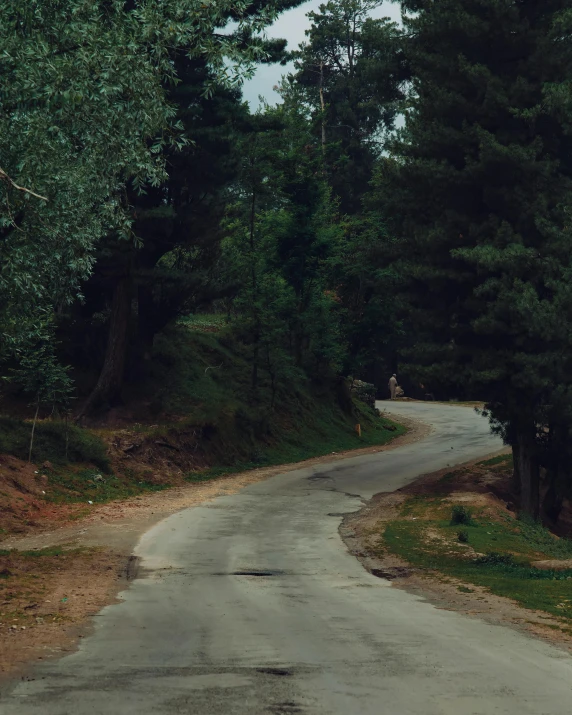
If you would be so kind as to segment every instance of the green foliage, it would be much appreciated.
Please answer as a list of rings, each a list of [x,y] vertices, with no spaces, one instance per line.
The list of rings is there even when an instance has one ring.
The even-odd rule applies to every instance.
[[[537,425],[552,425],[560,435],[549,459],[555,460],[558,449],[566,451],[572,422],[571,293],[572,130],[565,107],[571,107],[572,54],[569,41],[571,16],[566,0],[515,3],[508,0],[442,0],[432,3],[404,0],[406,36],[404,49],[413,77],[404,128],[390,147],[392,156],[380,162],[376,183],[377,196],[391,232],[400,239],[395,251],[396,267],[403,277],[408,307],[407,331],[411,337],[404,355],[410,377],[429,385],[431,392],[465,397],[471,394],[487,401],[493,425],[511,445],[519,442],[529,463],[539,458],[547,440],[542,430],[537,435]],[[538,497],[530,487],[523,492],[523,506],[536,516]],[[535,483],[533,476],[522,484]]]
[[[396,272],[390,267],[391,240],[382,216],[376,208],[363,206],[376,163],[392,130],[408,74],[401,45],[402,34],[397,24],[370,16],[382,3],[375,0],[337,0],[320,5],[319,11],[308,13],[312,24],[307,33],[307,40],[294,55],[296,71],[282,82],[281,94],[306,108],[312,132],[322,149],[322,170],[343,217],[337,250],[328,258],[328,270],[342,319],[340,337],[344,344],[343,372],[383,385],[393,370],[392,363],[401,328],[396,305]]]
[[[565,538],[556,539],[552,533],[545,527],[537,521],[532,520],[528,517],[519,517],[519,530],[521,537],[533,548],[538,548],[554,559],[568,559],[572,558],[572,540]]]
[[[362,438],[358,438],[353,429],[353,420],[341,416],[338,406],[328,401],[319,401],[300,406],[298,413],[290,414],[283,425],[278,415],[270,432],[245,435],[241,429],[230,435],[230,443],[236,449],[235,437],[242,438],[239,454],[234,453],[236,460],[233,464],[229,464],[228,451],[220,456],[224,466],[217,466],[199,473],[193,472],[187,476],[188,481],[200,481],[223,475],[261,467],[295,463],[308,459],[371,446],[381,446],[388,443],[396,437],[405,433],[405,428],[382,418],[372,418],[371,412],[358,410],[356,419],[361,420],[362,430]]]
[[[513,456],[509,454],[510,455],[500,455],[478,463],[478,466],[486,466],[493,467],[501,465],[513,466],[512,465]]]
[[[33,458],[35,462],[49,461],[55,464],[65,464],[69,462],[91,463],[96,465],[105,472],[109,471],[110,465],[105,446],[99,438],[86,430],[58,421],[41,421],[36,425]],[[11,454],[21,459],[28,459],[31,423],[0,415],[0,453]],[[66,456],[66,442],[67,444],[67,459]]]
[[[260,373],[256,401],[252,397],[250,348],[238,341],[232,332],[214,333],[186,325],[171,329],[157,340],[152,362],[151,381],[146,384],[146,396],[168,414],[179,414],[183,419],[145,432],[163,436],[169,433],[188,435],[191,440],[189,449],[195,449],[198,463],[214,465],[207,473],[208,477],[265,465],[285,463],[345,450],[385,443],[405,432],[404,428],[376,416],[372,410],[357,402],[352,416],[343,412],[334,395],[331,382],[318,386],[305,378],[273,385],[271,378],[265,370]],[[362,438],[358,438],[354,430],[357,421],[362,424]],[[204,475],[193,472],[188,476],[191,481],[202,480]]]
[[[502,554],[495,552],[490,552],[485,555],[476,559],[475,560],[475,564],[479,565],[509,566],[514,565],[514,556],[511,554]]]
[[[402,94],[402,84],[407,75],[400,46],[400,29],[386,18],[374,19],[369,15],[383,3],[379,0],[335,0],[320,5],[318,12],[310,12],[311,28],[306,32],[308,39],[294,55],[296,72],[283,83],[283,92],[291,93],[296,86],[310,112],[316,135],[323,144],[325,164],[330,184],[340,201],[341,212],[353,215],[361,212],[361,201],[368,188],[374,162],[383,145],[384,133],[392,128]]]
[[[223,258],[228,277],[240,288],[232,305],[231,318],[237,334],[251,349],[252,371],[251,386],[255,391],[262,372],[268,374],[275,392],[278,384],[304,379],[304,374],[326,376],[340,368],[344,348],[341,338],[335,296],[329,288],[327,261],[338,249],[340,234],[328,187],[321,174],[321,155],[314,143],[300,106],[293,100],[275,109],[267,108],[256,117],[255,129],[241,144],[242,161],[235,202],[230,211],[226,225],[227,236],[223,244]]]
[[[467,530],[460,530],[457,534],[457,540],[461,543],[465,543],[469,542],[469,534]]]
[[[572,569],[556,570],[531,567],[531,561],[559,558],[568,559],[572,553],[572,541],[558,538],[536,525],[527,525],[500,509],[492,519],[488,510],[477,514],[479,526],[466,526],[468,541],[459,543],[457,526],[451,526],[447,518],[448,504],[438,499],[417,496],[410,499],[403,505],[400,517],[386,525],[384,533],[384,546],[417,568],[436,571],[469,584],[485,587],[493,593],[513,599],[527,608],[542,610],[562,618],[572,619],[572,605],[569,600]],[[439,534],[440,538],[427,541],[427,529]],[[474,557],[467,549],[468,542],[475,552],[485,555]],[[413,513],[417,516],[414,521],[409,517]]]
[[[72,396],[73,384],[69,374],[70,367],[61,365],[55,353],[55,341],[53,337],[53,324],[48,317],[35,326],[33,330],[12,343],[12,352],[16,360],[17,367],[10,370],[7,380],[14,381],[32,400],[35,405],[49,404],[53,409],[68,411]]]
[[[23,5],[9,0],[0,0],[0,53],[3,83],[0,99],[0,330],[3,352],[28,341],[56,306],[60,309],[74,301],[93,267],[95,251],[103,237],[111,234],[126,246],[141,239],[133,230],[133,197],[158,187],[165,181],[167,160],[193,141],[177,113],[171,94],[185,60],[209,68],[196,76],[198,96],[213,94],[215,86],[236,87],[267,54],[260,32],[273,20],[281,6],[295,3],[265,2],[252,5],[242,0],[227,0],[205,3],[200,0],[148,0],[129,3],[118,0],[87,2],[80,0],[33,0]],[[231,18],[235,24],[232,35],[218,32]]]
[[[472,514],[471,510],[463,505],[457,505],[459,504],[453,506],[451,516],[450,525],[472,525]]]
[[[167,484],[157,484],[146,479],[139,475],[127,470],[122,475],[107,474],[103,476],[96,470],[91,468],[75,470],[68,468],[58,468],[49,472],[49,490],[46,498],[51,502],[58,504],[84,502],[102,503],[117,499],[124,499],[147,492],[162,491],[170,486]]]

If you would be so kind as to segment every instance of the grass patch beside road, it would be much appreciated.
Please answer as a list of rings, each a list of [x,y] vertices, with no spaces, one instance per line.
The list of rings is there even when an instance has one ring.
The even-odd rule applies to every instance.
[[[534,566],[534,562],[572,559],[572,541],[557,538],[539,524],[520,520],[501,506],[491,497],[475,494],[473,500],[467,495],[463,497],[462,505],[469,519],[459,521],[453,513],[460,508],[454,492],[448,495],[415,495],[402,504],[398,517],[385,523],[382,548],[400,557],[423,572],[454,578],[467,584],[484,587],[494,594],[513,599],[526,608],[544,611],[563,620],[567,626],[572,622],[572,568],[539,568]],[[449,473],[441,482],[449,487],[456,473]]]
[[[352,429],[348,419],[333,410],[324,410],[317,412],[311,425],[303,424],[288,431],[284,431],[275,438],[274,443],[260,448],[254,459],[237,461],[229,465],[218,465],[204,471],[190,472],[187,481],[203,481],[219,476],[262,467],[296,463],[308,459],[341,452],[376,446],[383,446],[407,432],[406,427],[381,417],[376,417],[370,409],[355,404],[362,430],[360,438]]]
[[[159,491],[168,488],[168,484],[157,484],[130,470],[124,470],[121,475],[105,474],[93,467],[78,466],[72,467],[43,470],[49,478],[49,489],[46,495],[46,500],[56,504],[70,504],[82,502],[102,503],[118,499],[124,499],[151,491]]]

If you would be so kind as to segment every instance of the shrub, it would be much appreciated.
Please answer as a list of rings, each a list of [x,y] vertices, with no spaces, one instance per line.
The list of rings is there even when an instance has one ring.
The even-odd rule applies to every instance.
[[[490,552],[485,555],[480,557],[475,560],[475,563],[479,565],[492,565],[511,566],[515,565],[514,558],[512,554],[503,554],[495,552]]]
[[[84,429],[57,421],[39,422],[36,426],[32,460],[36,463],[50,461],[56,464],[64,464],[68,462],[90,463],[95,465],[105,472],[109,472],[110,464],[104,443],[95,435]],[[31,423],[8,417],[0,417],[0,451],[27,460],[31,428]],[[67,459],[66,456],[66,437],[67,439]]]
[[[452,507],[452,512],[450,524],[453,525],[470,525],[472,522],[472,514],[471,510],[462,505],[456,505]]]
[[[469,535],[467,531],[465,530],[460,530],[457,535],[458,541],[462,543],[467,543],[469,540]]]

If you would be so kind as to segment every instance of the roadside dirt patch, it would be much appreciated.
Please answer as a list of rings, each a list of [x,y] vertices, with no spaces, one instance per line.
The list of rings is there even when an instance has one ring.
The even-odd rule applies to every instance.
[[[0,572],[7,569],[4,578],[0,577],[0,628],[0,675],[13,674],[39,658],[55,657],[73,650],[78,639],[89,631],[89,618],[115,599],[118,593],[126,587],[136,565],[130,562],[132,551],[140,536],[156,523],[175,512],[210,501],[219,496],[235,493],[248,485],[294,470],[326,464],[361,455],[385,451],[420,440],[430,433],[429,427],[410,420],[401,420],[408,428],[408,433],[381,447],[373,447],[320,457],[297,463],[259,469],[197,483],[189,483],[163,491],[148,493],[122,501],[90,506],[82,505],[79,513],[73,514],[70,522],[68,507],[51,506],[54,510],[44,519],[37,519],[25,535],[13,534],[0,542]],[[30,494],[36,480],[35,469],[29,473]]]
[[[423,597],[439,608],[453,610],[482,619],[490,623],[509,625],[529,632],[572,652],[572,630],[566,622],[543,611],[524,608],[511,599],[493,594],[489,589],[427,568],[416,568],[387,548],[383,536],[386,526],[397,520],[414,520],[435,501],[435,510],[443,509],[443,500],[449,505],[455,503],[479,508],[482,519],[504,513],[513,518],[510,500],[503,499],[510,491],[507,484],[508,470],[489,468],[482,462],[456,468],[454,473],[449,469],[425,476],[404,488],[393,493],[376,495],[361,511],[347,516],[339,530],[348,548],[372,574],[390,580],[392,585]],[[548,569],[571,568],[566,560],[546,560],[542,562],[532,562],[531,566]],[[442,534],[424,529],[428,552],[432,550],[431,537],[435,538],[443,553]],[[478,555],[471,546],[458,544],[457,549],[466,549],[466,556],[472,558]],[[415,511],[418,502],[420,511]]]
[[[47,478],[42,467],[38,467],[8,455],[0,454],[0,538],[3,533],[21,534],[29,532],[41,527],[44,523],[57,521],[65,522],[71,519],[83,509],[85,505],[56,505],[46,501],[44,497],[47,484]]]
[[[113,552],[96,549],[70,549],[61,548],[30,552],[0,552],[0,675],[16,670],[26,663],[60,655],[73,649],[77,638],[83,638],[85,617],[96,613],[115,596],[117,589],[125,583],[124,556]]]

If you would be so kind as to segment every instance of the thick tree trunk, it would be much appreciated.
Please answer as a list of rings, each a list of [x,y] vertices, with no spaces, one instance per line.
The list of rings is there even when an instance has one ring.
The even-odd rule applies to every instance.
[[[520,506],[523,513],[535,519],[539,517],[539,488],[540,480],[538,459],[535,451],[534,436],[526,432],[518,432],[516,438],[517,450],[513,454],[520,481]]]
[[[562,488],[564,484],[563,471],[564,473],[563,465],[557,465],[555,468],[547,470],[547,475],[548,487],[542,502],[542,511],[543,519],[548,522],[554,527],[557,523],[563,507],[564,497],[564,489]]]
[[[259,349],[259,338],[258,333],[255,337],[253,352],[252,366],[251,373],[251,388],[253,392],[253,396],[256,396],[256,392],[258,388],[258,375]]]
[[[138,313],[137,316],[137,334],[132,355],[133,359],[130,363],[130,377],[135,381],[143,381],[149,376],[153,348],[154,338],[158,331],[156,325],[156,317],[154,307],[153,292],[151,286],[145,285],[139,285],[137,292]]]
[[[551,424],[549,428],[549,439],[548,452],[546,460],[546,487],[542,501],[541,511],[542,519],[553,527],[557,525],[566,495],[569,470],[569,431],[566,425]]]
[[[513,466],[513,472],[511,485],[511,489],[514,494],[517,498],[520,497],[521,484],[520,471],[519,445],[515,438],[512,444]]]
[[[129,322],[131,311],[132,289],[131,279],[128,275],[119,279],[115,287],[113,298],[108,339],[104,363],[96,386],[77,417],[78,420],[100,406],[118,401],[123,383],[128,337]]]
[[[146,361],[150,361],[154,336],[156,332],[155,327],[153,291],[151,286],[143,285],[138,287],[138,336],[142,350],[141,358]]]
[[[338,376],[336,384],[336,395],[338,402],[344,413],[350,415],[354,415],[354,404],[350,388],[346,379]]]

